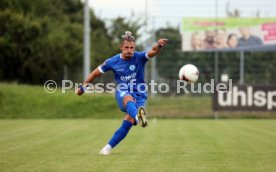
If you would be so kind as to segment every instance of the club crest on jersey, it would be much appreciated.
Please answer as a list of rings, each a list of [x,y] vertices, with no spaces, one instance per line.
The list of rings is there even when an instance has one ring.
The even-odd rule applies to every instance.
[[[136,70],[135,69],[135,65],[130,65],[129,69],[132,71]]]

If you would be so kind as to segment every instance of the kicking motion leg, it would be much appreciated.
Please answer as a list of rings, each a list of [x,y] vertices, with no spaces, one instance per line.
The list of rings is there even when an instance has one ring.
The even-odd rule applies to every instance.
[[[142,127],[146,127],[147,125],[146,115],[145,110],[143,107],[139,107],[137,110],[137,108],[132,97],[133,96],[128,95],[124,97],[124,104],[126,107],[128,113],[134,120],[135,118],[135,122],[134,125],[135,125],[139,123]]]

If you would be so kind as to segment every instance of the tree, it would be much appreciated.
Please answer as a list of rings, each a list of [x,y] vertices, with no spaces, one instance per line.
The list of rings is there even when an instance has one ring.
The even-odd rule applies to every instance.
[[[63,1],[61,0],[35,0],[31,1],[19,0],[4,0],[0,2],[0,34],[0,63],[0,80],[10,81],[15,80],[19,82],[37,84],[41,84],[50,79],[60,81],[63,76],[63,66],[66,65],[71,69],[82,67],[83,60],[83,4],[78,0]],[[112,53],[111,48],[112,42],[110,37],[107,33],[105,23],[94,15],[93,10],[91,10],[91,20],[92,36],[91,34],[92,50],[91,59],[102,61],[106,52]],[[98,60],[100,56],[102,59]]]
[[[63,67],[66,65],[75,76],[77,81],[82,76],[83,56],[83,5],[80,0],[70,0],[66,1],[60,0],[34,0],[30,1],[20,0],[2,0],[0,3],[0,60],[0,80],[9,81],[16,81],[24,83],[38,84],[42,84],[49,79],[60,81],[63,77]],[[130,30],[135,34],[141,26],[137,21],[132,19],[118,18],[113,21],[110,28],[106,28],[106,23],[95,15],[92,8],[90,9],[91,45],[91,69],[102,63],[105,59],[119,52],[119,44],[118,39],[126,30]]]
[[[234,9],[232,12],[230,9],[230,4],[231,3],[227,2],[226,6],[226,10],[225,8],[227,16],[231,18],[239,18],[241,15],[241,13],[239,9]]]
[[[109,29],[110,36],[112,37],[113,41],[113,45],[114,47],[119,47],[121,39],[122,39],[121,37],[125,32],[126,31],[131,31],[135,37],[136,40],[140,38],[141,35],[138,34],[139,29],[141,29],[142,25],[143,24],[138,21],[141,21],[140,18],[136,18],[134,14],[132,14],[132,16],[128,18],[129,19],[123,17],[119,17],[111,21],[111,26]],[[120,49],[116,48],[115,51],[119,52],[119,50]],[[138,49],[142,47],[138,46]]]
[[[181,36],[177,28],[167,27],[169,28],[166,28],[160,29],[156,31],[156,37],[159,38],[168,38],[169,42],[166,46],[164,51],[158,55],[157,65],[157,69],[160,76],[160,77],[164,78],[170,82],[174,81],[176,79],[177,75],[173,75],[173,73],[178,73],[178,69],[177,67],[173,67],[172,68],[173,64],[178,66],[181,59]]]

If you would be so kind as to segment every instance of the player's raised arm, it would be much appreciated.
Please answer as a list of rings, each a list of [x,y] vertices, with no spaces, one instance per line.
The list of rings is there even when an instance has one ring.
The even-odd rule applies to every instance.
[[[152,49],[147,52],[148,57],[151,58],[155,56],[159,53],[160,53],[160,52],[167,43],[168,41],[168,39],[167,39],[161,38],[163,39],[159,39],[156,45],[153,46]]]
[[[78,91],[79,92],[76,94],[81,95],[83,94],[85,90],[87,85],[93,81],[93,80],[101,75],[102,75],[102,74],[99,69],[98,67],[92,71],[88,76],[84,83],[82,84],[84,85],[79,86]]]

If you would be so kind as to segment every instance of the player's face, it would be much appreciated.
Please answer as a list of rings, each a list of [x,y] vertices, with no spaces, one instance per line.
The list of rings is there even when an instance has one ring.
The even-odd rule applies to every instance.
[[[128,41],[124,41],[121,45],[122,55],[124,59],[129,59],[133,56],[135,49],[135,42],[131,41],[133,42]]]

